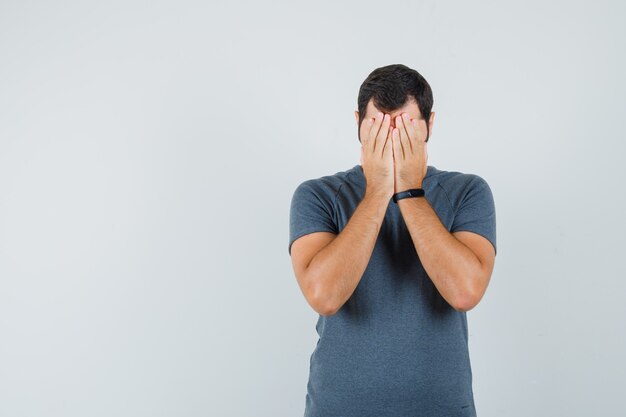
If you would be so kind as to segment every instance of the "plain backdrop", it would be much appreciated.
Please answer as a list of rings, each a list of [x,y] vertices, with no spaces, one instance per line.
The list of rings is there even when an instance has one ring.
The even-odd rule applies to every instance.
[[[496,203],[498,250],[494,272],[484,298],[468,315],[475,401],[480,417],[616,415],[624,410],[626,336],[625,197],[626,5],[621,1],[553,1],[243,2],[159,1],[57,2],[4,0],[0,4],[0,416],[298,416],[303,414],[310,357],[316,343],[316,314],[307,304],[297,284],[287,250],[289,205],[294,188],[302,181],[345,170],[360,162],[355,118],[358,88],[373,68],[400,62],[420,72],[433,87],[436,117],[427,162],[440,169],[478,174],[490,184]]]

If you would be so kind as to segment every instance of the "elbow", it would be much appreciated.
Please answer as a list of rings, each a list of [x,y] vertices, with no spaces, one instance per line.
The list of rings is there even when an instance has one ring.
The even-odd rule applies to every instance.
[[[319,314],[323,316],[332,316],[338,311],[340,307],[336,300],[332,286],[324,285],[319,280],[317,285],[315,286],[311,292],[310,303],[311,307]]]
[[[469,290],[465,290],[463,294],[459,296],[453,305],[454,309],[460,312],[467,312],[471,310],[480,302],[481,296],[475,291]]]
[[[308,286],[308,290],[305,295],[309,304],[314,311],[323,316],[330,316],[335,314],[339,310],[339,306],[333,293],[334,293],[333,288],[322,279],[320,274],[314,273],[310,270],[307,278]]]
[[[452,305],[454,309],[460,312],[466,312],[471,310],[477,306],[481,300],[486,290],[488,279],[482,275],[477,273],[476,275],[472,275],[470,279],[466,280],[465,286],[457,295]]]
[[[331,316],[335,314],[339,309],[336,305],[336,303],[333,303],[328,291],[317,291],[311,299],[311,305],[314,310],[319,314],[323,316]]]
[[[458,302],[453,305],[453,307],[456,311],[463,312],[467,312],[474,308],[476,304],[472,303],[473,302],[461,301],[463,302]]]
[[[312,307],[315,312],[322,316],[331,316],[335,314],[335,313],[339,310],[334,307],[326,303],[320,302],[310,302],[311,307]]]

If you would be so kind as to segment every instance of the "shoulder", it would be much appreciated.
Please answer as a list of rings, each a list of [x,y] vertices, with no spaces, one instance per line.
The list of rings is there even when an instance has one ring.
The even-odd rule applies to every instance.
[[[457,205],[470,194],[483,193],[487,192],[490,196],[491,192],[488,182],[479,174],[455,171],[438,170],[433,176],[433,180],[436,181],[438,186],[442,188],[452,204]]]
[[[333,174],[326,175],[307,179],[299,183],[294,192],[294,195],[311,196],[315,196],[326,201],[334,201],[342,187],[348,180],[348,176],[352,170],[339,171]]]

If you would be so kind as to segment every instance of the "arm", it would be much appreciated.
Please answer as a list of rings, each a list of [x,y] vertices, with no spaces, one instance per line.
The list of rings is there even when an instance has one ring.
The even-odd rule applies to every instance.
[[[366,192],[364,198],[359,204],[343,230],[327,245],[320,250],[312,259],[304,271],[302,280],[310,290],[311,304],[318,306],[317,310],[320,314],[327,315],[335,314],[350,297],[359,283],[368,264],[376,242],[391,196],[390,194]]]
[[[361,163],[366,182],[365,194],[343,230],[329,243],[315,253],[305,270],[303,280],[310,295],[310,304],[315,305],[318,312],[325,315],[335,314],[351,296],[361,279],[370,259],[393,192],[393,157],[390,136],[391,117],[377,111],[375,118],[366,118],[359,129],[359,137],[362,141],[361,154]]]
[[[478,303],[485,291],[493,269],[494,259],[494,248],[488,240],[477,234],[464,231],[453,234],[449,233],[426,198],[425,197],[400,199],[398,204],[421,262],[428,275],[444,299],[458,311],[468,311]]]
[[[478,233],[469,231],[478,229],[491,236],[495,243],[495,215],[491,193],[486,181],[482,180],[468,193],[466,205],[460,208],[456,215],[453,235],[444,226],[426,198],[410,198],[398,200],[398,204],[423,267],[444,299],[458,311],[468,311],[478,303],[485,291],[492,272],[495,255],[495,246],[485,237]],[[423,179],[427,172],[427,137],[426,120],[421,118],[411,119],[407,112],[396,118],[396,127],[393,132],[394,165],[396,180],[394,185],[397,191],[422,187]],[[433,113],[429,122],[432,128]],[[477,218],[476,212],[482,213]]]

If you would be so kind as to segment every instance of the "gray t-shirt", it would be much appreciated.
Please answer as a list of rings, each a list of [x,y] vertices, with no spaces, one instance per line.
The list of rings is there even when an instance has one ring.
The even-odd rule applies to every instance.
[[[466,313],[455,310],[440,294],[422,266],[398,205],[390,200],[371,258],[359,283],[351,296],[335,315],[319,316],[316,327],[319,339],[310,359],[310,368],[305,401],[305,417],[340,416],[346,417],[423,416],[434,417],[475,416]],[[348,170],[302,182],[295,190],[291,201],[288,250],[290,255],[292,242],[302,236],[316,231],[341,232],[364,196],[366,181],[361,164]],[[429,165],[422,185],[427,199],[448,231],[471,231],[486,237],[496,249],[496,222],[494,200],[488,183],[478,175],[445,171]]]

